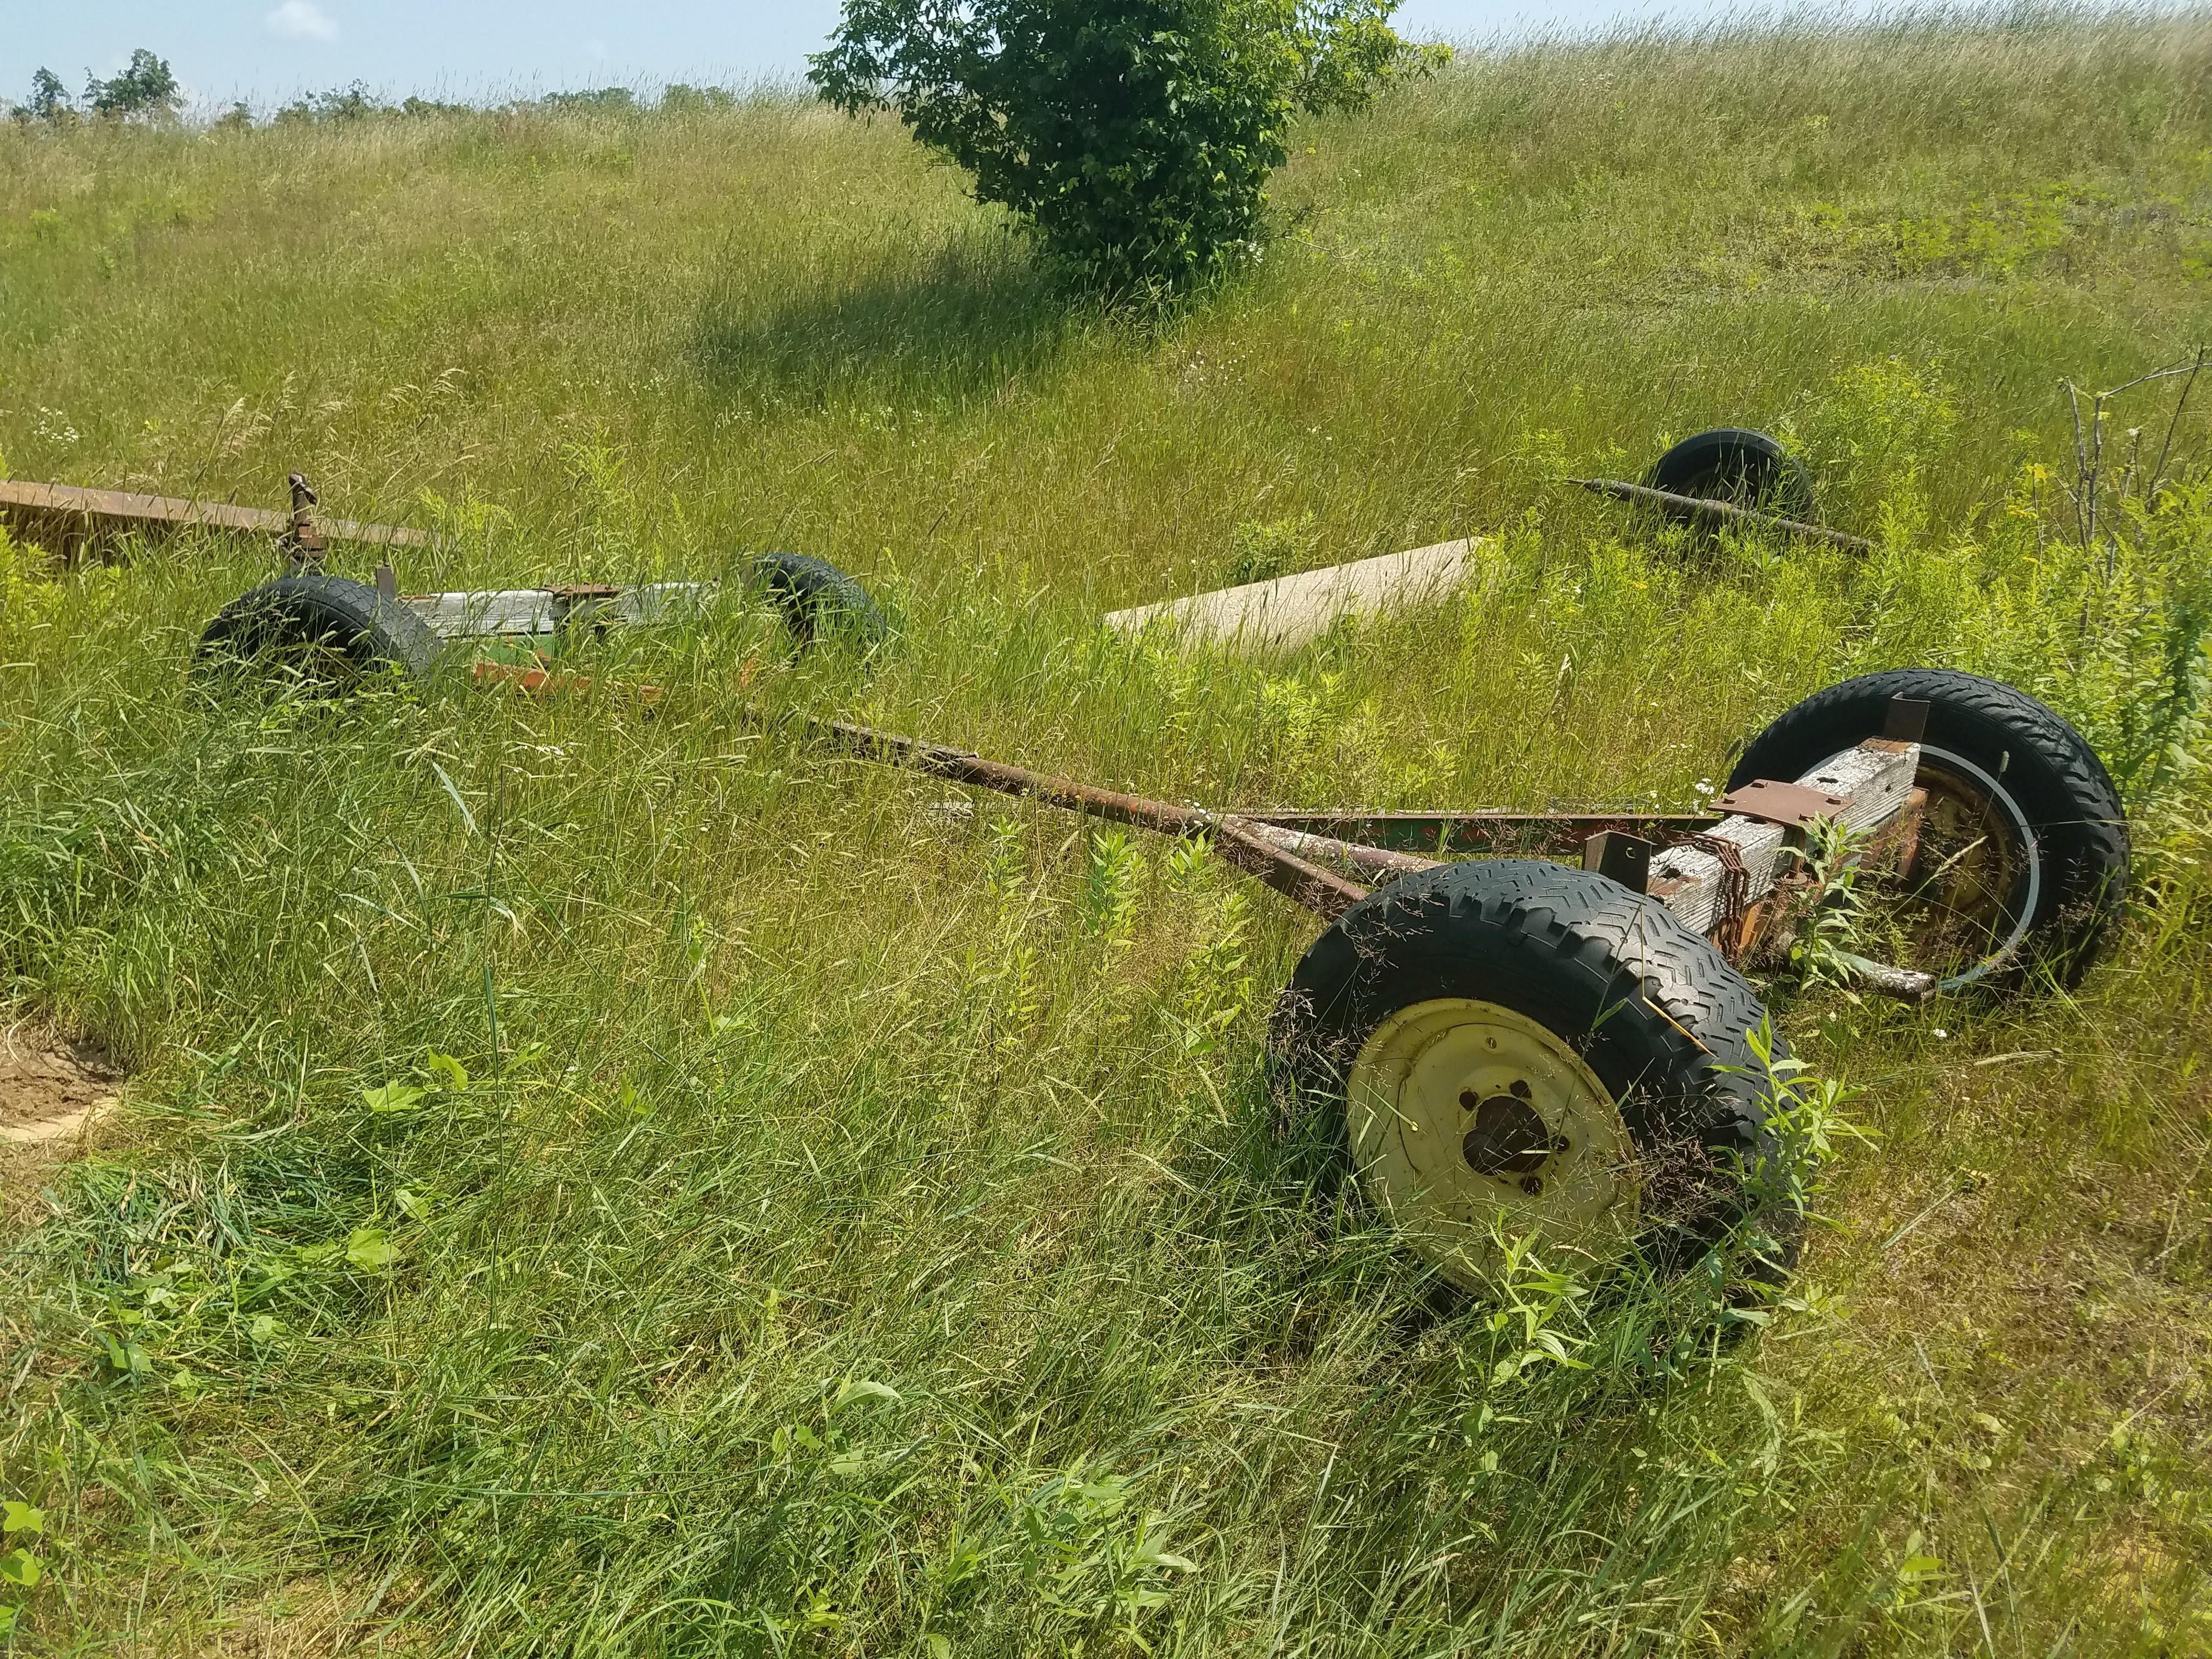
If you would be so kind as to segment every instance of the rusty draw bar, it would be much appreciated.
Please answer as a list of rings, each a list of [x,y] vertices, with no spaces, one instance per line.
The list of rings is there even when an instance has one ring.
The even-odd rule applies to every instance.
[[[1210,836],[1219,856],[1323,919],[1333,921],[1370,890],[1268,840],[1263,826],[1207,811],[1105,790],[849,722],[809,719],[808,729],[866,758],[894,763],[960,783],[1038,800],[1064,809],[1176,836]],[[1308,849],[1381,874],[1426,867],[1427,861],[1380,852],[1320,837],[1303,837]]]
[[[1620,480],[1570,477],[1566,483],[1620,500],[1657,507],[1714,524],[1751,525],[1824,541],[1855,552],[1864,553],[1875,550],[1873,542],[1819,526],[1728,503],[1686,495]]]

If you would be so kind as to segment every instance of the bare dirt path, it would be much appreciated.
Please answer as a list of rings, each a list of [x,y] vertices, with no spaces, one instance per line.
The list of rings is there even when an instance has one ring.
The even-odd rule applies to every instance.
[[[125,1078],[122,1070],[96,1047],[70,1042],[32,1030],[0,1031],[0,1149],[43,1146],[74,1135],[118,1098]]]

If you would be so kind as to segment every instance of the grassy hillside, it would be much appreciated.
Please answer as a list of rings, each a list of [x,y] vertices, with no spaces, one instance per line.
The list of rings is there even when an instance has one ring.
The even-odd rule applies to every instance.
[[[2172,385],[2115,404],[2107,537],[2081,545],[2063,379],[2109,387],[2212,337],[2212,24],[2021,21],[1615,42],[1477,57],[1361,118],[1307,126],[1276,196],[1285,234],[1248,283],[1147,326],[1056,301],[1012,235],[900,133],[774,100],[687,115],[516,111],[205,133],[0,129],[0,473],[276,503],[296,466],[337,513],[441,528],[410,586],[718,571],[746,547],[793,546],[862,572],[903,624],[885,660],[781,663],[757,618],[608,647],[597,674],[666,687],[652,712],[609,693],[529,703],[443,685],[339,711],[210,702],[185,674],[198,625],[271,562],[212,541],[65,575],[0,544],[0,1019],[96,1042],[135,1070],[126,1104],[75,1162],[5,1164],[0,1493],[46,1511],[18,1647],[33,1652],[916,1653],[2197,1653],[2211,1649],[2212,1223],[2203,633],[2212,616],[2211,389],[2174,428],[2179,485],[2143,501]],[[1911,1011],[1773,984],[1769,1001],[1804,1055],[1856,1091],[1794,1303],[1748,1343],[1668,1346],[1665,1304],[1525,1276],[1493,1303],[1447,1308],[1385,1234],[1321,1199],[1273,1141],[1261,1045],[1267,1009],[1313,924],[1217,866],[1021,808],[933,812],[945,789],[821,754],[738,702],[833,710],[1165,797],[1399,805],[1693,802],[1747,731],[1844,673],[1929,661],[1999,673],[2079,721],[2129,789],[2146,901],[2114,958],[2072,997]],[[1115,642],[1097,612],[1255,568],[1321,563],[1468,533],[1492,538],[1454,604],[1259,664]],[[1650,535],[1557,480],[1640,468],[1670,437],[1724,421],[1782,431],[1816,468],[1826,513],[1878,551]],[[1539,1324],[1578,1363],[1519,1364]]]

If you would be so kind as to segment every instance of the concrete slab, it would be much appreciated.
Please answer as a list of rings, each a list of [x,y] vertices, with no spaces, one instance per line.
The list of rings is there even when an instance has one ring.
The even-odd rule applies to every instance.
[[[1250,650],[1282,649],[1301,645],[1322,634],[1340,617],[1358,613],[1383,614],[1443,600],[1459,587],[1470,556],[1481,543],[1463,539],[1117,611],[1104,617],[1109,627],[1133,635],[1158,625],[1170,628],[1187,640]]]

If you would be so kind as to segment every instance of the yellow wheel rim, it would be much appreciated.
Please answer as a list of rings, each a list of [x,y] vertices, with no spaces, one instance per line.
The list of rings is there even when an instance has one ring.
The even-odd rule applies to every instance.
[[[1534,1231],[1585,1258],[1611,1261],[1624,1252],[1636,1229],[1640,1201],[1633,1146],[1617,1104],[1590,1069],[1557,1034],[1515,1010],[1472,999],[1449,998],[1419,1002],[1397,1011],[1372,1034],[1354,1063],[1347,1091],[1347,1130],[1354,1158],[1370,1199],[1392,1216],[1414,1249],[1456,1284],[1479,1289],[1495,1255],[1497,1234],[1517,1237]]]

